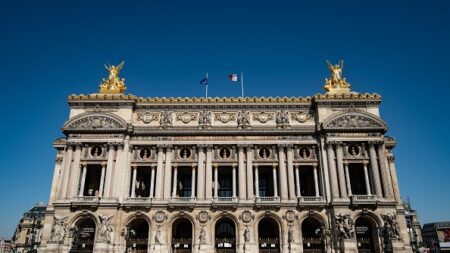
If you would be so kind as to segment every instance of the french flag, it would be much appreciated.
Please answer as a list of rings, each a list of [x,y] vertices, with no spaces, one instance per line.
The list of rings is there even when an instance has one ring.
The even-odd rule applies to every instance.
[[[229,76],[228,74],[228,79],[231,81],[236,82],[240,82],[240,79],[238,74],[230,74]]]

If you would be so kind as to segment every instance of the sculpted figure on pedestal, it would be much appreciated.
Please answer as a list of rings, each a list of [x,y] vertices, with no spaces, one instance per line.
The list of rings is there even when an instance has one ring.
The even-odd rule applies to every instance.
[[[108,242],[111,241],[111,234],[113,230],[111,223],[112,218],[114,215],[109,216],[99,215],[100,224],[97,238],[98,238],[99,241],[104,241]]]
[[[349,214],[341,215],[343,214],[339,214],[335,216],[336,222],[336,229],[338,232],[339,237],[345,239],[349,239],[354,236],[353,220],[350,216]]]
[[[53,241],[57,242],[64,241],[66,234],[66,222],[68,218],[69,217],[63,217],[59,218],[55,216],[53,222],[53,226],[51,234],[52,241]]]

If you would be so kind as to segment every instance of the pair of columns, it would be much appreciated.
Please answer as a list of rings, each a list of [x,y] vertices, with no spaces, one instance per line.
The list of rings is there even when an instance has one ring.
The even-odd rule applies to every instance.
[[[136,166],[132,166],[132,179],[131,194],[131,198],[135,198],[136,196],[136,188],[137,174],[138,166],[134,165]],[[154,187],[155,168],[154,166],[151,167],[150,186],[149,197],[151,198],[153,197]]]
[[[196,189],[196,166],[194,165],[192,165],[191,178],[191,198],[193,198],[197,195],[195,195]],[[172,197],[178,197],[177,195],[178,177],[178,168],[179,167],[175,166],[173,168],[173,180]]]
[[[313,164],[313,171],[315,196],[318,197],[320,196],[319,186],[318,177],[317,164]],[[296,188],[296,192],[297,198],[301,197],[301,188],[299,172],[299,166],[297,165],[294,166],[295,170],[295,174]]]
[[[81,178],[80,185],[78,191],[78,196],[80,197],[84,196],[85,183],[86,179],[87,170],[88,168],[86,163],[83,163],[81,167]],[[95,195],[93,196],[102,197],[103,195],[104,188],[105,178],[106,164],[102,164],[101,173],[99,190],[98,195]]]
[[[341,198],[345,199],[352,195],[350,178],[349,175],[348,162],[343,162],[343,155],[342,144],[339,142],[336,143],[336,149],[332,148],[334,143],[329,142],[327,147],[327,151],[329,170],[331,185],[331,191],[334,199]],[[378,150],[375,150],[374,143],[369,141],[369,150],[371,173],[374,185],[375,193],[378,197],[383,197],[384,192],[384,197],[389,198],[392,196],[391,184],[389,181],[389,172],[386,163],[386,159],[384,145],[380,144],[378,146]],[[368,162],[364,161],[363,163],[364,175],[367,195],[372,195],[371,186],[371,180],[369,179]],[[382,187],[380,181],[380,173],[381,177]],[[377,152],[378,154],[378,162],[377,159]]]

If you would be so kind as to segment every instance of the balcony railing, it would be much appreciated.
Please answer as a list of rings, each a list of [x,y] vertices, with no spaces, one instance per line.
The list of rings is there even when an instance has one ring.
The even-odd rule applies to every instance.
[[[97,201],[97,202],[101,199],[97,196],[79,196],[74,198],[74,201],[81,202],[93,202]]]
[[[196,200],[196,198],[194,197],[171,197],[170,200],[170,206],[175,207],[194,207]]]
[[[125,201],[129,203],[151,203],[152,199],[153,198],[147,197],[137,197],[131,198],[132,197],[128,198]]]
[[[213,202],[216,203],[236,203],[238,199],[236,198],[238,197],[216,197],[218,198],[214,198]]]
[[[374,195],[352,195],[351,198],[352,204],[375,204],[377,201],[377,197]]]
[[[314,205],[323,205],[325,204],[325,200],[323,196],[302,196],[298,198],[298,204],[301,205],[307,206]]]
[[[256,197],[256,202],[263,202],[267,203],[278,202],[280,201],[280,198],[277,196],[272,196],[270,197]]]

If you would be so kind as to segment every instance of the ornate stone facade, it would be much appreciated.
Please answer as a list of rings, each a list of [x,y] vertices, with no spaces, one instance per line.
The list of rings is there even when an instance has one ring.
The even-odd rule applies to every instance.
[[[385,136],[387,126],[379,115],[380,96],[376,94],[340,93],[327,93],[303,98],[142,98],[131,95],[92,94],[69,97],[70,117],[63,127],[64,137],[54,142],[57,156],[49,204],[47,209],[40,252],[287,252],[411,252],[397,180],[392,150],[396,144],[393,138]]]

